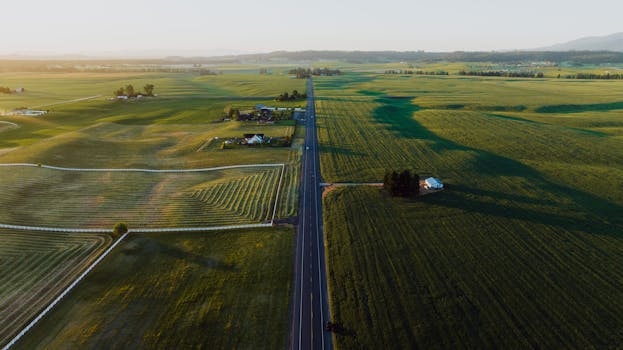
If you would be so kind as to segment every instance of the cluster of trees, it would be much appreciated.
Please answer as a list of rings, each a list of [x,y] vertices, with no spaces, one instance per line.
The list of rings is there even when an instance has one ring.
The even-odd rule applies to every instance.
[[[412,173],[408,170],[404,170],[400,172],[394,171],[388,172],[385,173],[383,185],[385,190],[393,196],[408,197],[415,197],[419,195],[419,175],[414,172]]]
[[[446,71],[426,71],[418,70],[414,72],[414,74],[419,75],[442,75],[446,76],[450,74]]]
[[[420,75],[448,75],[450,74],[446,71],[429,71],[415,70],[417,71],[411,70],[387,70],[386,69],[385,74],[404,74],[413,75],[411,74]]]
[[[291,94],[288,94],[288,92],[285,92],[281,94],[277,97],[274,99],[277,101],[293,101],[302,99],[306,99],[307,97],[306,93],[300,94],[297,90],[293,90]]]
[[[259,74],[261,75],[265,75],[270,73],[269,72],[267,68],[260,68],[259,70]]]
[[[135,97],[139,95],[139,94],[145,96],[154,96],[154,87],[156,87],[152,84],[146,84],[143,88],[144,92],[136,91],[132,84],[130,84],[124,87],[121,87],[113,92],[114,96],[120,96]]]
[[[545,73],[539,72],[532,72],[510,71],[467,71],[461,70],[458,74],[462,76],[478,76],[495,77],[532,78],[543,78]]]
[[[0,93],[9,94],[13,93],[13,90],[7,87],[0,87]]]
[[[295,75],[299,79],[305,79],[311,77],[312,75],[317,76],[327,76],[340,75],[341,71],[338,69],[331,69],[324,67],[326,68],[316,68],[312,69],[298,68],[290,70],[289,73],[291,75]]]
[[[128,232],[128,225],[124,222],[117,222],[113,227],[112,233],[112,237],[115,239],[119,238],[119,237]]]
[[[584,73],[578,73],[574,75],[568,75],[564,77],[567,79],[590,79],[611,80],[616,80],[623,79],[623,74],[612,74],[608,73],[604,74]],[[557,77],[560,78],[560,75]]]

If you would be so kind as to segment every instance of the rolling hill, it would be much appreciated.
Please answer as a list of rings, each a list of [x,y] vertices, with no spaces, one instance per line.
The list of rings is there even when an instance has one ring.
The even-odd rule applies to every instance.
[[[623,32],[612,34],[611,35],[586,37],[571,41],[537,49],[539,51],[608,51],[623,52]]]

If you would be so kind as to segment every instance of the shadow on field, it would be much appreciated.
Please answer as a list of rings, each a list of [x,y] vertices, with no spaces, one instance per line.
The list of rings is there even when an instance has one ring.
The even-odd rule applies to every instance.
[[[452,177],[459,182],[439,196],[431,196],[425,200],[435,202],[439,205],[460,208],[470,211],[483,212],[499,216],[527,220],[532,222],[561,227],[569,230],[584,228],[591,232],[620,236],[622,221],[618,219],[623,209],[620,205],[610,202],[592,194],[558,184],[547,179],[538,171],[515,160],[486,151],[466,146],[441,137],[428,130],[417,121],[415,113],[421,109],[408,100],[402,99],[379,98],[374,101],[383,104],[373,112],[373,118],[399,138],[422,139],[433,142],[429,146],[437,153],[448,151],[459,151],[468,152],[474,156],[471,163],[453,171]],[[558,204],[525,197],[520,195],[488,190],[486,191],[467,186],[465,181],[477,182],[479,175],[490,180],[496,177],[522,177],[535,187],[555,198],[562,199]],[[551,213],[527,209],[517,206],[505,206],[495,202],[496,198],[509,200],[521,204],[537,204],[552,208]],[[616,218],[617,223],[613,225],[608,224],[604,218]],[[495,200],[481,201],[473,198],[488,196]],[[559,205],[569,201],[574,205]]]
[[[441,194],[424,198],[423,201],[443,207],[459,209],[469,212],[481,213],[509,219],[513,219],[561,228],[570,231],[578,230],[594,234],[621,237],[621,227],[616,225],[605,222],[601,219],[585,211],[571,210],[559,207],[552,203],[543,202],[538,204],[550,206],[551,210],[530,209],[516,205],[504,205],[490,198],[503,198],[506,194],[491,192],[486,198],[473,195],[480,191],[458,185],[453,185]],[[520,197],[513,200],[513,204],[530,203],[530,199]]]
[[[613,103],[590,104],[582,104],[584,105],[576,104],[550,105],[537,108],[535,111],[539,113],[577,113],[582,112],[601,111],[605,111],[618,110],[623,109],[623,102],[611,102]]]
[[[203,268],[215,269],[227,271],[232,271],[236,270],[235,265],[226,264],[218,260],[192,253],[188,251],[178,248],[172,244],[167,244],[146,236],[141,235],[126,243],[121,250],[123,254],[134,256],[139,256],[147,260],[143,263],[149,263],[157,260],[159,261],[163,258],[158,256],[166,256],[170,258],[182,260],[199,266]]]

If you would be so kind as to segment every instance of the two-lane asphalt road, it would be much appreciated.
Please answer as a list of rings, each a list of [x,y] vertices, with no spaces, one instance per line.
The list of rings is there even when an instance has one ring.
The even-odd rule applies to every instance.
[[[295,275],[296,275],[293,295],[290,343],[291,349],[332,349],[332,337],[330,332],[324,332],[324,323],[330,320],[328,301],[327,284],[322,221],[319,161],[316,127],[315,107],[313,85],[309,78],[307,93],[308,97],[305,122],[306,127],[304,149],[302,164],[301,192],[296,252]]]

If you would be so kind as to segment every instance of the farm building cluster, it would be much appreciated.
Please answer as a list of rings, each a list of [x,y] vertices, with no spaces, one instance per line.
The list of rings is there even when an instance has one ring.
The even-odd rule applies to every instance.
[[[305,110],[301,108],[273,107],[258,104],[252,109],[243,110],[235,109],[230,109],[226,112],[226,116],[221,119],[224,121],[229,121],[234,119],[238,121],[255,121],[259,123],[273,124],[279,120],[290,120],[295,112],[302,112]]]

